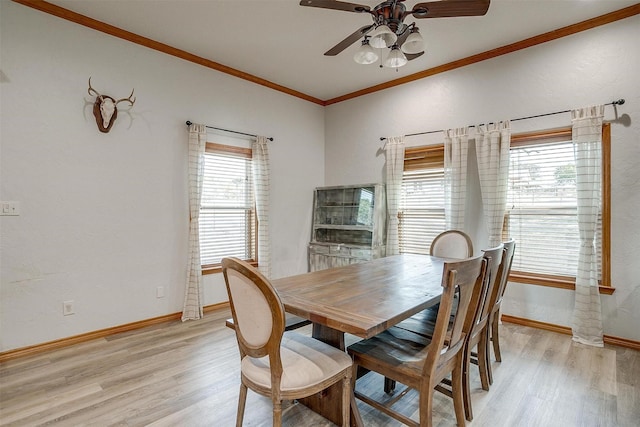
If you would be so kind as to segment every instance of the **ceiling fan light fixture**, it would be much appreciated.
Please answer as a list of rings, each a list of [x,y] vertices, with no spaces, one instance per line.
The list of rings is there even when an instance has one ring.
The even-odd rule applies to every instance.
[[[362,43],[354,55],[354,61],[359,64],[366,65],[374,63],[378,60],[379,56],[369,44],[369,40],[366,38],[362,40]]]
[[[383,48],[390,47],[397,41],[397,36],[388,26],[383,24],[378,26],[370,35],[370,46],[377,48]]]
[[[404,43],[402,44],[401,49],[405,54],[416,54],[420,53],[424,51],[424,41],[421,35],[418,30],[418,28],[414,28],[409,35]]]
[[[394,45],[391,49],[388,56],[384,62],[384,66],[390,68],[398,68],[406,65],[408,61],[406,57],[402,51],[398,47]]]

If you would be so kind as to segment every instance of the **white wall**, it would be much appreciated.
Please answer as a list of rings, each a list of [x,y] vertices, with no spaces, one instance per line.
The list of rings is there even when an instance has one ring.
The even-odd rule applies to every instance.
[[[185,282],[188,223],[186,171],[187,141],[185,120],[275,137],[270,149],[272,178],[271,227],[274,278],[307,271],[306,246],[309,236],[313,188],[324,183],[324,111],[320,106],[97,32],[11,2],[1,1],[0,73],[1,140],[0,151],[0,200],[21,201],[21,216],[0,218],[0,285],[1,289],[0,352],[181,311]],[[90,75],[95,90],[122,99],[134,88],[137,100],[129,116],[121,111],[110,133],[99,133],[93,116],[86,85]],[[220,275],[205,276],[205,305],[227,300]],[[74,300],[76,315],[62,316],[62,302]],[[164,286],[166,297],[156,299],[156,287]]]
[[[616,289],[612,296],[602,295],[605,334],[640,341],[640,215],[640,168],[636,165],[640,159],[640,88],[638,77],[640,54],[636,41],[640,39],[640,16],[635,16],[621,21],[531,48],[327,107],[326,112],[325,172],[327,185],[382,181],[385,160],[379,137],[442,129],[558,111],[626,98],[626,104],[618,108],[618,121],[613,107],[606,107],[606,120],[614,120],[612,126],[612,282]],[[531,285],[510,284],[507,291],[504,312],[511,315],[562,325],[570,325],[574,292]],[[570,115],[564,114],[540,119],[512,122],[513,133],[570,125]],[[443,142],[441,133],[405,139],[409,147]],[[485,235],[485,230],[475,230],[475,235]]]
[[[612,193],[612,275],[616,293],[603,297],[606,334],[640,341],[640,218],[640,169],[636,168],[640,152],[640,88],[636,75],[640,65],[640,17],[634,17],[547,44],[324,108],[127,42],[10,2],[0,1],[0,200],[20,200],[22,212],[19,217],[0,217],[0,352],[180,311],[183,299],[188,225],[186,185],[186,120],[276,137],[271,149],[272,175],[271,228],[274,278],[306,271],[306,248],[310,228],[312,191],[315,186],[383,182],[384,158],[379,137],[520,117],[625,98],[628,102],[617,110],[621,118],[612,125],[613,142]],[[569,326],[573,292],[511,283],[507,295],[505,313]],[[134,86],[138,98],[130,116],[121,113],[109,135],[98,132],[90,107],[86,83],[90,75],[95,88],[115,97],[126,97]],[[514,132],[568,125],[567,114],[540,120],[513,122]],[[205,304],[227,300],[220,275],[205,276]],[[441,134],[406,139],[409,146],[441,142]],[[62,317],[62,301],[75,300],[76,315]],[[157,286],[165,287],[165,298],[155,298]],[[607,119],[614,119],[613,109],[607,106]]]

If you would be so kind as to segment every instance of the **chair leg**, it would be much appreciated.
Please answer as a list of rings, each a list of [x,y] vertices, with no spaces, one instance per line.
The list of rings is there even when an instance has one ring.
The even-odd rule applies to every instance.
[[[349,375],[345,375],[345,377],[342,381],[342,427],[350,427],[350,411],[351,395],[352,391],[351,387],[351,379]]]
[[[273,403],[273,427],[281,427],[282,425],[282,401],[278,400],[274,400]]]
[[[384,392],[388,394],[392,394],[395,389],[396,381],[385,377],[384,380]]]
[[[429,387],[429,389],[425,391],[423,386],[419,394],[419,423],[420,427],[432,427],[433,398],[433,396],[435,391],[433,387]]]
[[[486,354],[487,354],[488,345],[487,341],[488,337],[488,329],[485,328],[480,334],[479,341],[477,345],[477,354],[478,364],[482,388],[483,390],[488,391],[489,389],[488,367]]]
[[[242,427],[246,400],[247,394],[247,386],[241,382],[240,388],[238,406],[237,416],[236,423],[236,427]]]
[[[462,385],[462,393],[464,409],[465,416],[468,421],[473,421],[473,416],[471,404],[471,397],[469,375],[469,371],[471,354],[471,349],[465,346],[462,365],[461,369]]]
[[[485,356],[487,365],[487,373],[489,385],[492,385],[493,383],[492,367],[491,352],[492,338],[493,316],[489,317],[489,322],[487,326],[487,335],[486,352]]]
[[[464,399],[463,382],[463,375],[461,367],[453,369],[452,376],[452,395],[457,425],[460,426],[465,426],[465,417],[467,416],[466,411]]]
[[[490,326],[492,325],[488,325],[487,332],[487,339],[485,356],[487,369],[487,374],[489,386],[493,384],[492,368],[490,355],[491,353],[490,346],[491,348],[491,340],[490,335],[491,331]]]
[[[491,327],[492,331],[491,334],[493,345],[495,357],[497,362],[501,362],[501,356],[499,340],[499,311],[496,311],[492,317]]]

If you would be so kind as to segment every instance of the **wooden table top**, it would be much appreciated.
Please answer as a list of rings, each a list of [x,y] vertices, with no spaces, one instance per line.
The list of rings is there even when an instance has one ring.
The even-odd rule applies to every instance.
[[[444,259],[422,255],[402,254],[351,265],[282,278],[271,281],[285,305],[286,311],[330,328],[365,338],[369,338],[420,311],[438,302],[442,292],[441,284]]]

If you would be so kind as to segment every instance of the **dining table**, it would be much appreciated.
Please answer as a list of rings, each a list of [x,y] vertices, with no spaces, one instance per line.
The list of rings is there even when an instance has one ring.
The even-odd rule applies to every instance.
[[[427,255],[401,254],[374,259],[370,261],[296,275],[272,280],[287,312],[311,321],[313,325],[312,336],[345,351],[345,333],[365,339],[370,338],[409,317],[439,302],[442,292],[442,276],[445,259]],[[301,402],[339,426],[341,417],[341,393],[339,385],[305,399]],[[351,425],[362,426],[362,421],[352,393],[351,400]]]

